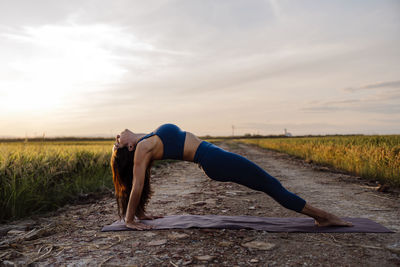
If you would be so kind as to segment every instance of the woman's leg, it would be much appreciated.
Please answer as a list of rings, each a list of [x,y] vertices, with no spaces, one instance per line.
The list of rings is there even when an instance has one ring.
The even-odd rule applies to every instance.
[[[315,219],[316,225],[321,226],[351,226],[352,224],[344,221],[338,217],[325,211],[318,209],[307,204],[305,200],[296,195],[284,188],[278,180],[270,175],[260,167],[251,161],[242,156],[224,150],[208,142],[203,142],[196,153],[195,159],[202,167],[205,173],[212,179],[224,182],[234,182],[248,187],[255,190],[264,192],[274,199],[284,207],[311,217]]]
[[[237,154],[226,151],[216,146],[211,144],[206,149],[200,163],[206,174],[212,179],[224,182],[234,182],[248,187],[254,190],[265,192],[283,206],[297,212],[301,212],[306,203],[303,199],[284,188],[278,180],[270,175],[260,167],[246,158]]]

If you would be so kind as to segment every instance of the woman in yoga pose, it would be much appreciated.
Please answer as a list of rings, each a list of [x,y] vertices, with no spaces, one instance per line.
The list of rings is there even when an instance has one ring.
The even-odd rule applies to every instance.
[[[175,159],[194,162],[200,165],[208,177],[216,181],[233,182],[246,186],[252,189],[265,192],[283,206],[289,209],[309,216],[315,219],[316,226],[351,226],[351,223],[345,221],[334,215],[311,206],[303,199],[285,189],[278,180],[270,175],[256,164],[242,156],[224,150],[206,141],[200,139],[192,133],[183,131],[174,124],[165,124],[148,134],[134,133],[127,129],[117,136],[113,149],[111,163],[119,216],[124,219],[127,227],[139,230],[148,229],[152,227],[141,223],[137,219],[142,220],[159,218],[155,216],[146,216],[145,207],[151,194],[150,185],[150,168],[153,160],[170,159]]]

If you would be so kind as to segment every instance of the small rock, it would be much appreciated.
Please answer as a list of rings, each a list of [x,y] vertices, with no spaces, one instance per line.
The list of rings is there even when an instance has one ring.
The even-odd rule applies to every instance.
[[[260,261],[256,259],[252,259],[251,258],[250,263],[257,263]]]
[[[187,238],[190,235],[188,235],[184,233],[182,233],[172,232],[172,233],[168,235],[168,238],[172,240],[175,240]]]
[[[145,237],[151,237],[156,236],[156,234],[152,232],[147,232],[143,234]]]
[[[224,247],[228,247],[232,245],[233,243],[234,242],[226,241],[222,241],[218,243],[218,245]]]
[[[196,259],[202,261],[209,261],[214,259],[215,257],[216,256],[207,255],[203,255],[201,256],[195,256]]]
[[[186,260],[188,261],[185,261],[181,264],[184,266],[191,264],[193,261],[191,260]]]
[[[160,240],[155,240],[151,241],[148,243],[146,244],[149,246],[158,246],[163,245],[167,243],[167,240],[166,239],[162,239]]]
[[[276,245],[271,243],[259,241],[253,241],[241,244],[244,247],[255,249],[262,250],[269,250],[273,249]]]
[[[247,208],[250,210],[255,210],[256,209],[255,206],[251,206]]]

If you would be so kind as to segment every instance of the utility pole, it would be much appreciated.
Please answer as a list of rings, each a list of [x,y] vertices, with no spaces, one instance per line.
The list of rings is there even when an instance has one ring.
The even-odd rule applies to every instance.
[[[236,126],[232,125],[232,136],[234,136],[234,133],[235,127]]]

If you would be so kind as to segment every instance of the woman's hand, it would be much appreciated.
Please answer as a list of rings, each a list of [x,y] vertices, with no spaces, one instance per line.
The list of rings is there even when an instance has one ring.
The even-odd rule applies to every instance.
[[[137,216],[139,220],[152,220],[160,218],[164,218],[163,217],[162,215],[148,215],[142,214],[144,215]]]
[[[154,228],[150,225],[148,225],[141,223],[133,221],[134,222],[127,222],[125,223],[126,227],[131,228],[129,229],[140,230],[148,230]]]

